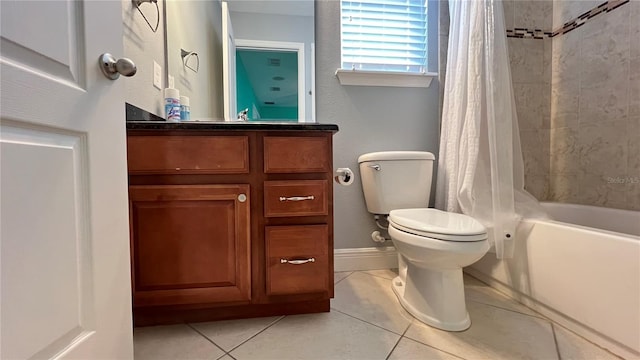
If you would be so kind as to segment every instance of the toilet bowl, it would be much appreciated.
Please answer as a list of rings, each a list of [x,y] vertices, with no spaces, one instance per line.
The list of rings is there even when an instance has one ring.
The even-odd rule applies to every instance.
[[[388,232],[398,252],[399,276],[392,280],[392,288],[402,306],[417,319],[429,325],[448,331],[464,331],[471,323],[465,304],[462,268],[472,264],[485,255],[489,248],[485,226],[469,216],[428,208],[435,156],[429,152],[413,151],[391,151],[364,154],[358,159],[363,189],[367,210],[378,218],[385,216],[389,222]]]
[[[486,254],[490,247],[487,238],[486,230],[479,222],[465,215],[444,212],[437,209],[403,209],[391,211],[389,217],[389,233],[398,253],[399,265],[399,276],[392,280],[392,288],[402,306],[417,319],[427,324],[443,330],[452,331],[461,331],[467,329],[471,323],[465,303],[462,267],[473,264]]]

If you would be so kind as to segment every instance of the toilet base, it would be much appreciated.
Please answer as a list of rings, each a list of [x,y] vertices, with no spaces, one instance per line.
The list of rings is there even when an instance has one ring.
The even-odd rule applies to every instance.
[[[469,328],[471,324],[470,318],[466,308],[462,273],[462,269],[448,270],[433,270],[420,268],[407,264],[406,276],[398,276],[392,280],[392,288],[403,308],[417,319],[426,324],[447,331],[463,331]]]

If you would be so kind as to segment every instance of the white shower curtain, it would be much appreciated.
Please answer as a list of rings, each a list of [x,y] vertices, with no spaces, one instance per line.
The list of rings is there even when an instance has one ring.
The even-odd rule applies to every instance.
[[[508,59],[502,2],[493,0],[449,0],[450,18],[449,42],[437,179],[436,207],[447,211],[464,213],[477,219],[487,227],[489,236],[498,258],[509,258],[513,256],[513,244],[516,233],[516,226],[522,216],[543,216],[537,201],[524,190],[524,170]]]

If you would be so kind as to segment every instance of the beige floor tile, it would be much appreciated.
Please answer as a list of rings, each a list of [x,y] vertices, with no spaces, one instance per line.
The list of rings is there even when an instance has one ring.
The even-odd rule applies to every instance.
[[[391,280],[396,277],[398,276],[398,269],[385,269],[381,270],[374,270],[362,271],[365,273],[376,276],[384,278]]]
[[[407,338],[403,337],[398,344],[389,357],[388,360],[459,360],[460,358],[446,353],[444,352]]]
[[[581,360],[585,359],[594,360],[619,360],[620,358],[603,349],[581,337],[557,325],[554,325],[555,334],[561,359],[566,360]]]
[[[232,357],[228,355],[224,355],[224,356],[218,359],[219,360],[233,360],[233,358]]]
[[[334,275],[334,284],[337,283],[342,280],[348,276],[352,274],[353,273],[349,271],[347,272],[335,272]]]
[[[405,336],[458,356],[468,359],[490,359],[494,360],[505,359],[543,359],[548,360],[557,359],[557,354],[550,322],[546,320],[474,302],[469,302],[467,306],[471,317],[472,325],[468,330],[461,332],[448,332],[439,330],[416,321],[412,323]]]
[[[186,325],[181,324],[179,325],[134,328],[134,357],[136,360],[189,359],[209,359],[216,360],[225,353],[205,338]]]
[[[472,277],[465,274],[464,278],[465,288],[465,295],[467,302],[472,301],[498,307],[509,310],[514,311],[533,316],[544,317],[540,314],[510,298],[487,285]]]
[[[273,359],[320,359],[324,360],[339,359],[385,359],[390,352],[400,336],[335,311],[328,313],[287,316],[255,337],[240,346],[229,354],[238,360],[251,359],[258,359],[262,360]]]
[[[370,275],[360,272],[355,272],[335,286],[335,297],[330,304],[332,308],[342,312],[399,334],[404,332],[414,318],[402,308],[391,288],[391,281],[387,279]]]
[[[220,321],[200,323],[196,323],[190,324],[197,330],[227,352],[234,348],[266,328],[282,317],[264,317],[258,318]]]

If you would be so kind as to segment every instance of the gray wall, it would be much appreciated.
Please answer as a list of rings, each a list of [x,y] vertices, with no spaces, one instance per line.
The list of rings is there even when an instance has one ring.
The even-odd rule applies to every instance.
[[[164,1],[158,1],[161,16],[157,32],[153,32],[130,0],[122,0],[123,22],[124,33],[123,38],[124,54],[113,54],[117,57],[128,57],[134,61],[138,70],[134,77],[121,79],[125,84],[126,95],[125,100],[129,103],[160,116],[164,114],[162,92],[153,86],[153,60],[161,65],[164,71],[165,64],[164,45],[164,22],[162,18]],[[150,23],[155,26],[156,16],[156,9],[154,4],[144,3],[141,8]]]
[[[176,1],[166,1],[167,16],[167,64],[170,76],[174,76],[174,85],[180,92],[180,96],[188,96],[190,100],[191,114],[191,119],[223,119],[223,83],[222,28],[222,12],[220,3],[216,1],[190,1],[186,7],[184,2]],[[200,65],[197,73],[185,67],[181,57],[181,49],[198,53]],[[189,59],[189,64],[193,66],[196,59]]]
[[[334,167],[350,167],[356,172],[356,181],[350,188],[334,184],[335,249],[355,248],[376,246],[370,236],[371,232],[377,229],[371,214],[367,212],[361,188],[357,160],[358,156],[367,152],[393,150],[417,150],[430,151],[437,155],[439,136],[439,82],[435,78],[429,88],[405,88],[341,86],[334,73],[340,66],[340,6],[338,1],[317,1],[315,8],[317,122],[339,124],[340,130],[334,137]]]

